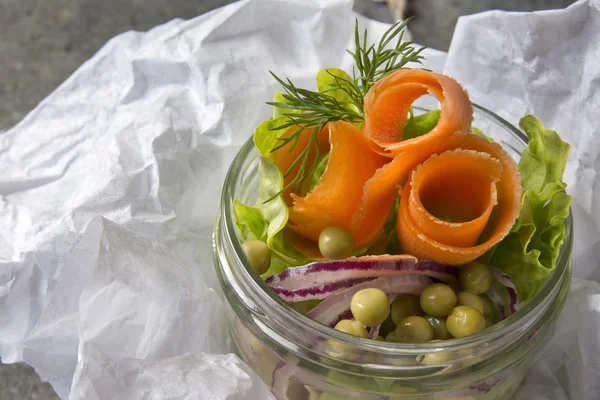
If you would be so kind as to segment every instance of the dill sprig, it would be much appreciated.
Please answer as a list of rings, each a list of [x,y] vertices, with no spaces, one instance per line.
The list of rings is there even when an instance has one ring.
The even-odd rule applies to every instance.
[[[298,171],[292,180],[283,188],[282,192],[291,187],[297,187],[314,172],[320,153],[317,137],[319,131],[329,122],[342,120],[353,123],[359,123],[363,120],[363,116],[350,108],[346,102],[341,102],[327,93],[321,93],[297,87],[289,79],[283,80],[272,72],[273,76],[281,85],[285,91],[283,98],[289,103],[273,102],[266,103],[290,111],[282,114],[289,121],[274,128],[276,130],[297,127],[291,133],[284,137],[277,138],[281,142],[270,151],[275,152],[290,143],[290,153],[295,147],[303,130],[312,128],[308,143],[296,159],[284,173],[284,178],[288,177],[299,164]],[[308,167],[309,157],[311,149],[315,150],[314,162]]]
[[[410,62],[420,63],[423,58],[420,54],[425,47],[415,48],[413,41],[403,41],[405,27],[409,19],[391,26],[383,35],[377,45],[368,45],[367,29],[363,31],[362,42],[357,19],[354,32],[355,44],[355,51],[346,50],[355,60],[352,81],[337,76],[329,72],[336,83],[323,93],[296,87],[290,79],[283,80],[272,72],[273,77],[280,83],[285,92],[283,96],[287,103],[277,102],[268,102],[267,104],[290,111],[282,114],[288,121],[272,129],[277,130],[297,127],[287,135],[277,139],[281,142],[271,150],[272,153],[289,144],[289,152],[295,148],[302,132],[307,129],[312,129],[307,145],[284,173],[285,179],[297,169],[295,176],[282,190],[278,195],[291,187],[297,187],[314,172],[320,155],[317,137],[318,133],[327,123],[341,120],[357,124],[364,120],[364,97],[376,81],[391,73],[400,69]],[[339,101],[328,93],[339,89],[348,95],[349,101]],[[311,165],[309,165],[311,148],[316,152]],[[394,47],[388,47],[392,40],[396,40]]]
[[[355,97],[360,101],[355,104],[362,113],[364,106],[364,97],[376,81],[402,68],[410,62],[420,63],[424,57],[420,54],[426,47],[415,48],[413,41],[403,41],[406,24],[411,21],[412,17],[392,25],[382,36],[378,44],[369,46],[367,30],[364,30],[362,44],[357,19],[355,27],[355,51],[346,50],[354,58],[356,69],[353,68],[353,81],[352,95],[348,89],[348,85],[339,85],[339,89],[346,91],[354,101]],[[396,44],[391,48],[387,47],[395,38]],[[356,96],[357,92],[361,96]]]

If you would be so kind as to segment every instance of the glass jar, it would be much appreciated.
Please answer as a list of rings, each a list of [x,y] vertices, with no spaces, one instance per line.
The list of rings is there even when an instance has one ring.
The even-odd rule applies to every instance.
[[[436,343],[404,344],[373,341],[349,336],[314,321],[289,306],[275,295],[243,257],[233,213],[233,201],[236,197],[246,204],[254,204],[258,194],[257,152],[249,139],[234,160],[224,183],[220,209],[214,229],[214,259],[223,292],[229,307],[228,326],[239,356],[254,369],[280,400],[315,399],[325,400],[358,398],[363,399],[417,399],[422,400],[445,399],[511,399],[528,370],[549,341],[567,296],[571,270],[570,263],[573,235],[573,224],[571,215],[566,221],[567,233],[556,267],[539,293],[515,314],[475,335]],[[528,139],[521,131],[486,109],[474,105],[474,125],[498,142],[517,160]],[[332,353],[332,342],[342,352]],[[415,107],[416,113],[426,112],[425,108]]]

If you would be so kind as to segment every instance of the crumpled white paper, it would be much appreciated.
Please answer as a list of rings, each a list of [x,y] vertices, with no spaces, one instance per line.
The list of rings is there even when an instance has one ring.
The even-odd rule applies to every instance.
[[[172,250],[135,234],[105,219],[98,218],[93,220],[65,267],[64,274],[70,276],[59,282],[59,286],[48,307],[54,317],[61,315],[61,319],[51,324],[39,323],[45,330],[71,326],[72,315],[64,316],[65,306],[78,288],[82,288],[78,302],[79,344],[78,361],[71,389],[70,399],[121,399],[144,398],[167,399],[189,399],[270,398],[270,392],[251,369],[233,354],[223,355],[205,353],[218,353],[227,348],[223,315],[225,311],[217,293],[207,286],[201,268],[184,264]],[[25,358],[44,352],[49,336],[62,338],[61,331],[48,335],[36,328],[25,344]],[[91,255],[96,258],[95,266],[86,277],[76,273]],[[57,371],[52,356],[43,367],[55,376]],[[65,280],[69,288],[59,288]],[[51,314],[46,310],[41,318]],[[76,281],[88,283],[83,286]],[[71,351],[65,355],[76,354]]]
[[[572,147],[565,178],[569,185],[568,192],[574,196],[572,208],[575,225],[575,236],[572,263],[574,277],[588,280],[573,280],[567,304],[558,324],[558,330],[550,346],[522,386],[521,399],[580,400],[600,398],[600,283],[600,214],[600,91],[600,0],[578,1],[567,9],[528,13],[512,13],[492,11],[459,19],[448,55],[444,72],[454,77],[464,85],[473,101],[497,113],[516,126],[523,115],[530,113],[539,118],[544,125],[557,131]]]
[[[176,20],[145,33],[128,32],[112,40],[13,129],[0,135],[0,356],[3,362],[25,361],[64,398],[153,398],[270,399],[267,387],[235,356],[231,355],[223,326],[224,308],[214,289],[219,290],[213,265],[211,236],[224,177],[233,157],[261,121],[271,114],[266,104],[278,87],[268,70],[293,78],[299,85],[313,85],[316,72],[325,66],[349,66],[350,57],[344,52],[351,40],[354,18],[351,1],[260,0],[239,2],[189,21]],[[359,18],[374,35],[380,34],[386,26]]]
[[[16,127],[0,135],[0,351],[2,362],[24,361],[33,366],[43,379],[48,380],[62,398],[84,399],[127,398],[269,399],[268,391],[255,374],[232,354],[223,331],[223,311],[212,263],[211,234],[224,175],[237,150],[270,111],[264,104],[278,88],[267,70],[292,78],[298,85],[314,85],[315,72],[326,66],[350,67],[350,58],[344,52],[351,42],[354,17],[350,0],[244,0],[189,21],[176,20],[145,33],[128,32],[110,41]],[[591,283],[576,281],[554,344],[524,386],[524,393],[533,393],[540,399],[587,399],[596,391],[600,376],[593,366],[600,347],[597,340],[600,288]],[[576,198],[577,240],[573,270],[588,269],[578,276],[598,278],[600,254],[597,205],[597,156],[600,146],[592,147],[597,109],[581,112],[578,129],[567,132],[533,108],[544,122],[560,131],[573,145],[573,156],[588,180],[580,183],[571,174],[571,191]],[[514,122],[524,112],[520,107],[508,108],[504,99],[499,108],[475,90],[478,78],[503,79],[506,72],[482,63],[477,74],[460,75],[461,68],[472,68],[459,57],[477,53],[477,43],[466,37],[455,41],[446,67],[468,87],[475,101],[502,112]],[[572,44],[563,48],[574,57],[586,54],[584,70],[593,89],[594,53],[581,32],[593,35],[593,25],[581,31],[569,26],[588,20],[581,16],[562,19]],[[570,118],[589,98],[568,95],[581,85],[573,85],[556,98],[558,110]],[[428,51],[426,67],[441,71],[445,57],[442,52]],[[502,53],[500,45],[493,54],[509,69],[516,49]],[[374,38],[381,34],[385,25],[359,19]],[[456,35],[470,26],[491,14],[461,20]],[[540,62],[534,66],[550,76],[555,65]],[[585,17],[597,24],[597,12]],[[502,19],[507,28],[513,15]],[[527,106],[538,107],[537,97]],[[584,13],[572,7],[568,13]],[[521,18],[543,18],[528,14]],[[528,46],[536,46],[537,36]]]
[[[512,13],[491,11],[459,19],[448,55],[444,72],[454,77],[466,87],[473,101],[490,109],[516,125],[522,115],[532,113],[546,126],[555,130],[572,146],[565,178],[569,185],[568,192],[574,195],[573,211],[577,230],[574,253],[574,276],[600,282],[600,155],[600,59],[600,0],[589,0],[576,3],[564,10],[554,10],[531,13]]]

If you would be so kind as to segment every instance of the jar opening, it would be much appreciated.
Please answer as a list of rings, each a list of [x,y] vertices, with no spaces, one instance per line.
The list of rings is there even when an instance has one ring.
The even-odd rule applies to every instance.
[[[258,157],[251,137],[244,145],[232,163],[226,178],[221,200],[222,220],[220,236],[227,242],[221,245],[229,248],[231,256],[228,264],[233,264],[238,285],[247,293],[246,305],[250,313],[254,313],[260,319],[268,321],[277,330],[276,326],[285,327],[288,331],[296,328],[305,335],[326,340],[332,339],[362,352],[382,354],[395,357],[406,356],[414,357],[442,351],[451,352],[458,352],[466,348],[485,347],[490,343],[505,340],[516,332],[525,332],[537,323],[549,305],[559,294],[563,282],[569,275],[570,256],[573,243],[573,222],[571,212],[566,222],[567,231],[565,241],[560,251],[555,269],[550,274],[545,284],[535,296],[516,313],[474,335],[447,340],[442,343],[404,344],[366,340],[348,335],[321,324],[295,310],[278,297],[266,284],[263,280],[240,255],[242,251],[234,219],[233,200],[245,194],[241,183],[246,180],[257,179],[255,164]],[[503,140],[499,141],[514,158],[520,154],[518,146],[524,148],[527,143],[526,135],[506,121],[483,107],[473,104],[474,111],[481,117],[499,125],[508,132],[511,140]],[[429,111],[416,106],[415,108],[422,111]],[[378,365],[371,365],[372,369]]]

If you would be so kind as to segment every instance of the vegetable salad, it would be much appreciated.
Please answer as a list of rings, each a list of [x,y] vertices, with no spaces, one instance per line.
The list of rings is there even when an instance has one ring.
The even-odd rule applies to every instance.
[[[555,132],[546,128],[532,115],[523,116],[519,124],[530,140],[517,165],[500,145],[472,125],[473,107],[466,91],[451,77],[418,68],[407,68],[408,62],[421,62],[421,50],[402,38],[405,23],[393,25],[376,45],[368,46],[367,34],[356,30],[354,51],[349,51],[356,61],[352,75],[337,68],[327,68],[316,74],[317,91],[297,87],[290,81],[274,76],[284,89],[273,100],[273,117],[259,125],[254,134],[260,180],[259,195],[255,204],[234,203],[235,218],[248,262],[276,294],[309,317],[338,330],[368,340],[408,343],[421,343],[473,335],[516,312],[522,304],[532,299],[552,272],[565,237],[571,199],[562,180],[570,146]],[[414,116],[412,102],[429,93],[440,102],[440,109]],[[328,350],[332,356],[344,357],[333,343]]]

